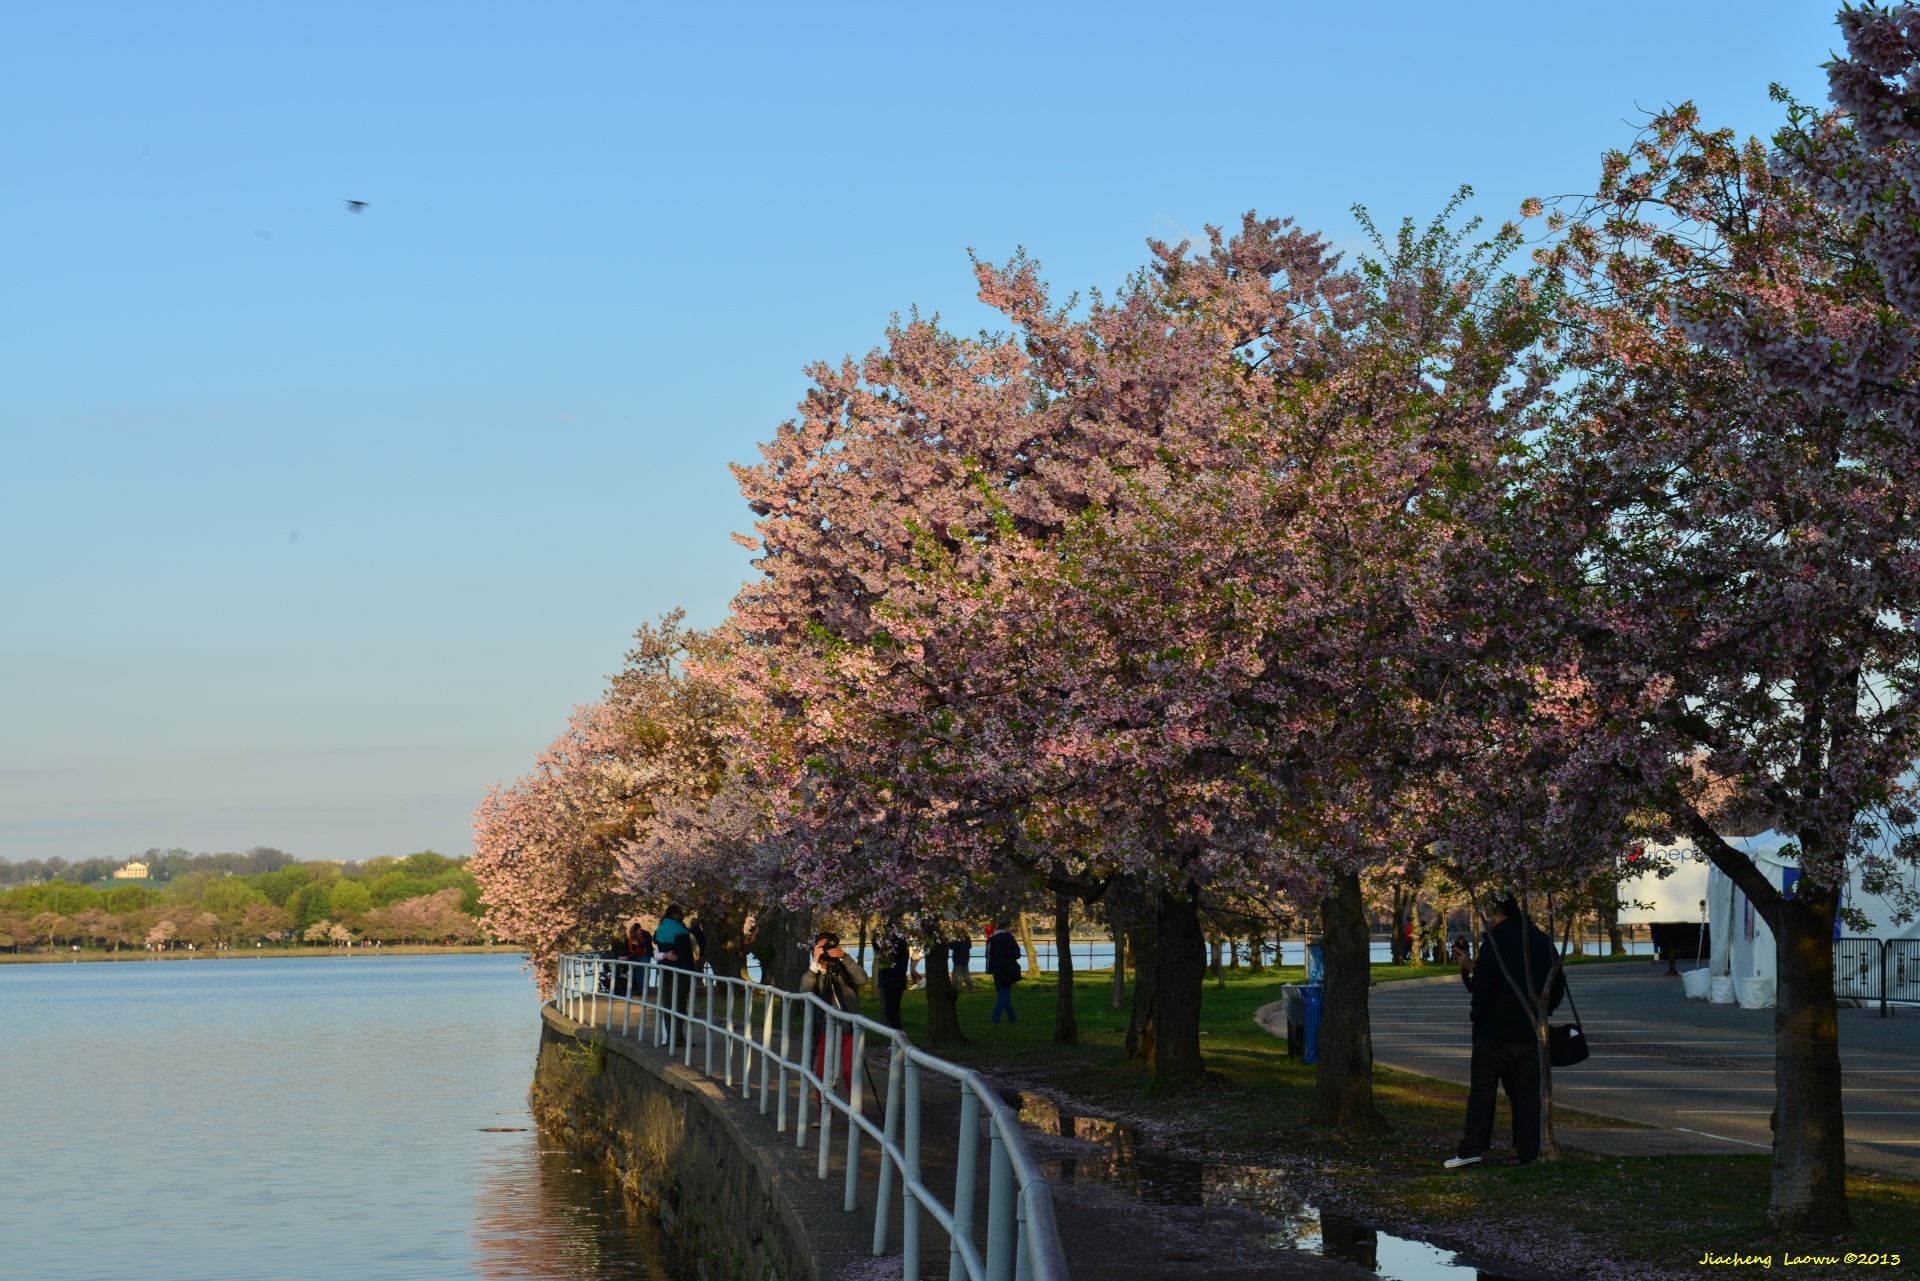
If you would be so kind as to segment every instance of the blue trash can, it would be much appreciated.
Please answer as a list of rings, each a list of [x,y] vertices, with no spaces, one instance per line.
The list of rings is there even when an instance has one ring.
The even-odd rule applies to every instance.
[[[1319,983],[1305,985],[1301,988],[1304,1003],[1302,1064],[1316,1064],[1318,1057],[1318,1038],[1323,1007],[1324,985]]]

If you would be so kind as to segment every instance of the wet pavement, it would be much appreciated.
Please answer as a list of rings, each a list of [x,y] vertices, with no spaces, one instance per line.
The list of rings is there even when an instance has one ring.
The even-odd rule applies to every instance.
[[[1135,1127],[1105,1118],[1073,1114],[1045,1095],[1018,1095],[1021,1119],[1033,1135],[1034,1150],[1054,1187],[1072,1259],[1102,1257],[1098,1239],[1129,1241],[1135,1256],[1118,1261],[1099,1276],[1241,1278],[1374,1276],[1399,1281],[1512,1281],[1506,1274],[1486,1270],[1442,1247],[1380,1231],[1358,1220],[1318,1209],[1289,1186],[1280,1172],[1268,1167],[1204,1161],[1153,1150],[1142,1143]]]

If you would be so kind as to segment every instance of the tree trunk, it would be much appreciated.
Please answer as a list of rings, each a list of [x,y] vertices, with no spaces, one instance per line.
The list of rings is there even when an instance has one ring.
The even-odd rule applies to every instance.
[[[1121,925],[1115,923],[1110,926],[1112,938],[1114,956],[1112,978],[1112,985],[1109,1009],[1115,1011],[1124,1008],[1125,996],[1126,949],[1126,931]]]
[[[1127,931],[1134,964],[1134,990],[1123,1058],[1130,1060],[1153,1060],[1157,1025],[1157,988],[1159,976],[1157,936],[1157,925],[1140,923]]]
[[[1403,886],[1395,885],[1392,891],[1390,927],[1390,957],[1393,964],[1402,966],[1408,962],[1409,956],[1404,940],[1410,896]]]
[[[707,950],[703,958],[716,976],[731,978],[746,978],[746,960],[748,953],[744,939],[744,917],[738,914],[720,915],[703,911],[697,920],[706,936]]]
[[[1024,911],[1016,915],[1017,936],[1026,955],[1026,970],[1028,974],[1037,974],[1042,971],[1028,916]]]
[[[1836,890],[1810,887],[1802,879],[1794,896],[1780,902],[1771,922],[1777,940],[1776,1083],[1774,1154],[1770,1200],[1764,1222],[1768,1231],[1836,1235],[1851,1227],[1846,1194],[1841,1069],[1832,967],[1832,931],[1838,903]]]
[[[949,953],[942,939],[934,938],[927,941],[924,960],[925,989],[928,1014],[928,1028],[926,1043],[929,1047],[966,1045],[972,1043],[962,1030],[957,1014],[958,993],[953,984],[949,968]]]
[[[812,912],[776,906],[768,908],[759,914],[760,926],[753,950],[761,962],[762,972],[768,984],[786,991],[797,991],[809,965],[813,928]]]
[[[1348,871],[1336,877],[1332,893],[1321,902],[1323,957],[1326,971],[1319,1038],[1315,1112],[1312,1123],[1315,1127],[1375,1134],[1391,1129],[1373,1105],[1371,1073],[1372,1063],[1368,997],[1370,982],[1369,932],[1358,874]]]
[[[1265,938],[1263,929],[1249,935],[1248,939],[1249,955],[1249,969],[1254,973],[1259,974],[1265,972],[1264,950]]]
[[[1206,953],[1198,913],[1198,887],[1189,882],[1185,898],[1176,898],[1165,890],[1158,895],[1153,1059],[1156,1079],[1199,1078],[1204,1075],[1204,1062],[1200,1049],[1200,1016],[1206,973]]]
[[[1207,944],[1210,955],[1209,967],[1218,987],[1225,987],[1225,973],[1223,963],[1223,952],[1225,945],[1221,938],[1216,937]]]
[[[1601,916],[1609,941],[1609,954],[1613,956],[1623,956],[1627,954],[1618,917],[1617,901],[1614,907],[1602,911]]]
[[[1074,1011],[1073,962],[1070,947],[1070,920],[1072,900],[1065,893],[1056,893],[1054,908],[1054,929],[1057,958],[1057,990],[1053,1042],[1058,1045],[1077,1045],[1077,1024]]]

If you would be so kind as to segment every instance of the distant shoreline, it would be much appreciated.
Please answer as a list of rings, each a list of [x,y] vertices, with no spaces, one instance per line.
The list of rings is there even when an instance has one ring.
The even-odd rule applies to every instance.
[[[80,952],[0,953],[0,965],[21,964],[262,959],[325,959],[346,960],[387,956],[434,956],[476,954],[524,954],[524,950],[516,945],[393,945],[376,948],[255,948],[211,949],[191,951],[177,948],[154,954],[143,949],[128,949],[118,952],[87,950]]]

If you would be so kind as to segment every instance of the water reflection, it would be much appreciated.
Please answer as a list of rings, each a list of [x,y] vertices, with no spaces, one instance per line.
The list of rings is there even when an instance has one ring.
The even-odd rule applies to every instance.
[[[1278,1171],[1263,1167],[1192,1160],[1143,1149],[1135,1127],[1103,1118],[1072,1115],[1047,1097],[1028,1092],[1018,1097],[1021,1121],[1041,1133],[1079,1140],[1092,1146],[1085,1154],[1042,1162],[1049,1179],[1063,1185],[1082,1183],[1115,1187],[1143,1200],[1170,1205],[1233,1207],[1260,1215],[1275,1223],[1276,1231],[1266,1239],[1273,1248],[1310,1251],[1364,1267],[1391,1281],[1513,1281],[1507,1277],[1477,1269],[1441,1247],[1383,1232],[1346,1216],[1322,1212],[1287,1185]]]
[[[656,1221],[631,1208],[610,1177],[595,1169],[582,1169],[573,1155],[537,1132],[496,1130],[502,1152],[482,1170],[476,1198],[473,1247],[475,1273],[492,1281],[678,1281]]]

